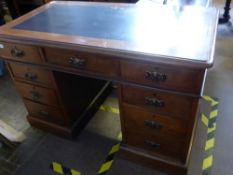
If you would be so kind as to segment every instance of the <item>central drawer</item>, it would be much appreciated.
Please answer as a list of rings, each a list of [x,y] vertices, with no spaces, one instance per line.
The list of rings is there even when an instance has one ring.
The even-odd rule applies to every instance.
[[[62,66],[64,66],[72,68],[76,70],[82,70],[105,75],[113,77],[117,76],[119,67],[119,63],[117,59],[112,58],[112,57],[99,54],[95,54],[83,52],[68,50],[49,48],[45,48],[43,49],[44,51],[45,57],[48,63],[56,64]]]
[[[157,114],[161,114],[169,116],[177,117],[186,119],[188,120],[193,107],[193,103],[198,99],[193,97],[174,94],[160,91],[148,88],[138,88],[130,86],[124,85],[122,85],[121,88],[122,101],[126,103],[135,105],[144,108],[144,109]]]
[[[23,83],[16,81],[15,84],[17,89],[24,98],[32,100],[36,102],[43,103],[41,104],[46,104],[52,106],[58,106],[58,100],[55,91],[51,89],[45,88],[40,87],[24,83]]]

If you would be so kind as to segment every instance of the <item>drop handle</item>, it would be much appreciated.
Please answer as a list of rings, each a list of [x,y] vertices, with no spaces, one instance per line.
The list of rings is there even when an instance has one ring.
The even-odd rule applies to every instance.
[[[13,47],[11,50],[11,55],[14,57],[23,57],[25,54],[23,50],[19,50],[17,47]]]
[[[148,79],[155,81],[165,81],[167,79],[167,75],[163,73],[160,73],[156,71],[146,71],[145,74],[145,78]]]
[[[145,139],[145,144],[156,149],[159,149],[161,145],[152,141],[146,140]]]
[[[49,116],[49,112],[42,110],[40,110],[39,113],[39,115],[47,117]]]
[[[164,107],[165,105],[165,104],[162,100],[156,99],[158,98],[145,97],[145,104],[147,105],[151,105],[155,107]]]
[[[26,72],[24,76],[26,80],[27,79],[31,81],[33,81],[37,80],[37,75],[33,73],[30,72]]]
[[[32,99],[35,100],[39,100],[42,96],[39,92],[35,91],[30,91],[31,95],[32,95]]]
[[[158,122],[147,120],[144,121],[145,126],[155,129],[159,129],[158,130],[162,128],[163,127],[162,124],[161,124]]]
[[[81,59],[76,57],[73,57],[69,58],[69,62],[68,60],[69,64],[70,64],[76,67],[80,67],[80,68],[85,66],[86,65],[86,61],[83,59]]]

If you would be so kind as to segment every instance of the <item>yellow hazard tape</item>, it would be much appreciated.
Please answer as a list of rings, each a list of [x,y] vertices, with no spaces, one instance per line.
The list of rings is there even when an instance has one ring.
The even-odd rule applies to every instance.
[[[217,109],[213,111],[211,111],[210,115],[210,119],[217,117],[218,113],[218,109]]]
[[[120,147],[120,143],[114,145],[113,146],[109,152],[107,157],[106,157],[105,161],[101,166],[98,172],[98,175],[100,175],[104,174],[110,169],[112,165],[114,160],[113,159],[115,154],[119,151]]]
[[[201,119],[204,125],[208,127],[209,120],[208,117],[203,114],[202,115]]]
[[[212,138],[206,141],[205,150],[206,151],[213,148],[215,143],[215,138]]]
[[[103,164],[100,169],[98,173],[99,174],[100,174],[107,171],[111,168],[113,161],[112,159],[111,161],[109,161]]]
[[[52,163],[53,171],[60,174],[64,174],[63,170],[62,165],[56,162],[54,162]]]
[[[54,172],[62,175],[67,175],[65,174],[74,175],[80,175],[82,174],[78,171],[73,169],[70,169],[66,167],[62,166],[63,165],[57,162],[52,162],[52,163],[51,167]]]
[[[213,155],[213,151],[215,144],[215,140],[214,133],[216,130],[216,119],[218,115],[219,111],[217,108],[219,103],[217,99],[209,96],[202,96],[204,97],[202,98],[211,103],[211,109],[209,115],[207,116],[203,114],[201,116],[201,120],[203,124],[207,127],[207,138],[205,144],[205,154],[202,165],[203,175],[210,175],[211,171],[211,168],[213,164],[213,159],[214,159]]]
[[[121,141],[122,141],[122,132],[120,131],[117,137],[118,140]]]
[[[215,131],[216,129],[216,123],[213,123],[213,126],[207,129],[209,130],[207,132],[208,134]]]
[[[218,104],[219,102],[213,99],[212,97],[208,96],[203,96],[203,100],[204,99],[207,101],[211,102],[211,106],[214,106]]]
[[[109,153],[110,154],[108,155],[113,154],[119,151],[120,147],[120,143],[115,145],[114,145]]]
[[[81,175],[81,173],[80,172],[73,169],[71,169],[71,175]]]
[[[109,105],[101,105],[99,109],[103,111],[112,112],[110,113],[119,114],[120,113],[118,108],[113,107]]]
[[[213,163],[213,155],[212,155],[208,156],[208,157],[204,159],[203,164],[202,170],[205,170],[211,167]]]

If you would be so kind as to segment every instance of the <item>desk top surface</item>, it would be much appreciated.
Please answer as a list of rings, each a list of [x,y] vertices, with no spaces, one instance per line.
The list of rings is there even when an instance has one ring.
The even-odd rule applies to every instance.
[[[0,40],[4,38],[9,38],[17,40],[28,40],[43,43],[68,44],[78,46],[101,49],[104,51],[119,52],[129,54],[149,55],[155,59],[169,59],[187,61],[207,66],[211,65],[213,61],[213,57],[218,17],[218,11],[213,8],[194,7],[188,6],[184,7],[153,5],[145,5],[106,3],[80,2],[64,2],[60,1],[47,4],[12,22],[0,28]]]

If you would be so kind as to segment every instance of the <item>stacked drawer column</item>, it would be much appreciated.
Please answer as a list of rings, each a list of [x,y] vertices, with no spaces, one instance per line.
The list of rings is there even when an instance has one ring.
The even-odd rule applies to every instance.
[[[190,69],[182,67],[174,67],[167,65],[160,65],[149,63],[147,64],[138,62],[121,61],[121,75],[123,79],[134,84],[130,85],[121,85],[119,89],[121,118],[123,137],[121,156],[134,161],[169,172],[172,174],[182,175],[187,173],[187,166],[195,128],[197,110],[199,97],[201,93],[203,80],[205,74],[205,70],[197,69]]]
[[[40,48],[35,47],[26,45],[12,44],[4,43],[5,49],[1,51],[3,51],[2,56],[9,59],[8,64],[9,69],[12,77],[14,81],[16,88],[22,97],[29,114],[28,114],[27,118],[31,124],[40,128],[46,128],[52,132],[54,131],[50,126],[52,123],[58,126],[64,126],[64,129],[59,130],[66,130],[65,127],[68,126],[70,121],[64,117],[64,112],[57,93],[56,84],[54,80],[53,73],[49,70],[44,69],[36,65],[43,64],[43,57]]]

